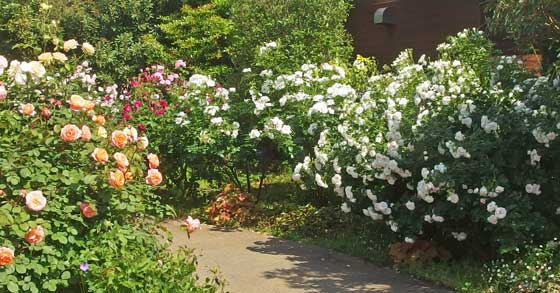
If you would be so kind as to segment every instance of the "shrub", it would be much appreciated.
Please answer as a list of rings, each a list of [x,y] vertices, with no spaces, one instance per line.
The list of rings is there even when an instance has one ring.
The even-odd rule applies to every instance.
[[[215,5],[207,4],[196,8],[186,5],[182,8],[180,13],[176,15],[165,17],[160,27],[163,32],[163,36],[167,43],[171,44],[175,56],[183,60],[196,71],[204,72],[211,75],[226,76],[231,66],[228,53],[226,49],[229,44],[233,27],[231,21],[219,15]]]
[[[350,5],[348,1],[342,0],[333,1],[317,0],[290,0],[286,1],[272,0],[241,0],[231,2],[231,19],[236,27],[231,47],[231,54],[235,66],[240,69],[257,65],[269,68],[276,72],[284,72],[293,70],[302,64],[324,62],[337,59],[348,60],[352,51],[349,37],[344,28]],[[273,55],[263,54],[266,49],[266,43],[272,45],[271,41],[280,48]]]
[[[0,284],[9,291],[28,290],[34,292],[46,290],[53,291],[76,282],[81,261],[92,261],[83,251],[94,251],[99,236],[108,245],[122,246],[123,238],[113,238],[116,234],[103,234],[112,227],[136,221],[146,215],[161,217],[174,214],[170,208],[159,203],[161,199],[156,193],[163,176],[158,170],[159,161],[156,154],[148,154],[148,140],[144,132],[109,118],[111,111],[99,104],[112,92],[98,92],[95,75],[88,66],[87,61],[80,63],[60,52],[47,52],[39,56],[40,61],[24,62],[12,60],[9,65],[6,59],[0,56],[0,143],[0,232]],[[64,46],[71,52],[78,45],[73,41],[67,41]],[[82,49],[86,54],[91,54],[92,49],[83,44]],[[124,262],[119,265],[122,270],[128,269]],[[189,269],[177,274],[190,274]],[[157,268],[152,265],[152,272]]]
[[[174,253],[168,251],[168,247],[162,244],[147,231],[143,231],[133,227],[114,225],[111,229],[92,238],[94,242],[81,252],[82,257],[90,261],[81,263],[80,277],[84,284],[85,289],[92,292],[201,292],[216,292],[216,286],[208,279],[199,282],[195,274],[196,262],[190,251],[183,248]]]
[[[555,219],[560,200],[556,195],[557,185],[552,179],[559,170],[552,163],[558,151],[556,142],[559,81],[551,76],[533,77],[523,70],[514,57],[493,58],[490,44],[478,31],[466,30],[439,47],[440,59],[431,61],[424,57],[414,63],[411,52],[405,51],[394,62],[390,71],[378,74],[362,59],[356,61],[350,69],[329,64],[302,66],[299,72],[273,76],[267,71],[261,72],[262,80],[256,83],[250,92],[257,128],[250,137],[257,140],[265,138],[297,145],[297,149],[309,154],[295,167],[293,178],[305,189],[329,189],[341,197],[343,211],[349,212],[356,208],[374,221],[383,221],[408,242],[419,240],[434,240],[450,247],[466,247],[485,257],[491,256],[498,247],[505,252],[528,240],[543,241],[558,232],[559,227]],[[280,129],[292,129],[284,134]]]
[[[520,250],[507,256],[493,262],[487,267],[487,281],[493,292],[556,292],[560,291],[560,244],[556,238],[544,245],[531,246],[523,251]]]

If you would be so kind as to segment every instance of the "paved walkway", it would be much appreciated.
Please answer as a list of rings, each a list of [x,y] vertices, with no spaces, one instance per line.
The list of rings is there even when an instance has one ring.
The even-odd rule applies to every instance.
[[[319,247],[276,238],[250,231],[223,229],[217,227],[203,225],[202,230],[194,233],[189,240],[177,222],[170,222],[165,225],[174,235],[173,249],[185,245],[194,249],[199,261],[199,272],[202,277],[211,276],[210,270],[217,268],[227,281],[226,290],[233,293],[253,293],[332,292],[340,293],[352,292],[452,292],[447,290],[433,287],[428,284],[397,273],[387,268],[378,267],[357,258],[344,255]]]

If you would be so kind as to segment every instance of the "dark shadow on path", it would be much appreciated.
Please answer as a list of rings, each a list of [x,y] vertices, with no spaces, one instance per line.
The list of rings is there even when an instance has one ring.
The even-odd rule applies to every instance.
[[[290,287],[304,290],[306,292],[334,292],[338,293],[351,292],[453,292],[447,289],[437,288],[397,273],[388,268],[378,267],[356,258],[343,255],[316,246],[300,244],[292,241],[272,238],[265,241],[257,241],[251,246],[247,247],[248,250],[259,253],[273,255],[282,255],[293,264],[292,268],[286,269],[277,269],[264,272],[263,277],[267,279],[280,279],[285,281]]]

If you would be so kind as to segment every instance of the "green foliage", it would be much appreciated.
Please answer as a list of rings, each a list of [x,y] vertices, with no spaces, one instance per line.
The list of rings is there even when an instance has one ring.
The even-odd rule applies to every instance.
[[[170,44],[175,56],[179,59],[183,59],[187,65],[197,71],[219,76],[225,76],[230,70],[231,66],[227,50],[233,30],[233,25],[231,21],[219,15],[215,5],[209,4],[196,7],[185,5],[179,14],[163,18],[163,22],[160,27],[163,32],[163,38]]]
[[[486,280],[492,289],[491,292],[557,292],[560,288],[560,244],[556,238],[544,245],[531,245],[527,248],[507,255],[500,259],[493,262],[487,266],[487,276]]]
[[[29,63],[30,70],[22,71],[19,61],[13,60],[8,71],[1,67],[0,135],[0,246],[3,254],[0,266],[0,286],[14,292],[21,290],[36,292],[53,291],[81,284],[87,280],[80,279],[80,262],[91,261],[93,278],[86,281],[93,291],[101,292],[127,290],[133,291],[146,285],[148,291],[199,291],[193,276],[193,259],[183,251],[179,257],[168,254],[165,247],[156,245],[161,239],[131,227],[126,223],[135,223],[139,226],[147,218],[154,220],[173,215],[173,209],[160,203],[158,182],[145,179],[148,142],[144,135],[112,118],[100,120],[91,118],[111,114],[110,109],[98,106],[90,97],[100,95],[91,77],[92,71],[84,62],[77,66],[76,59],[72,58],[66,62],[46,59],[43,65],[36,61]],[[106,158],[95,156],[96,150],[104,149],[108,151]],[[118,154],[127,158],[125,166],[118,164]],[[122,172],[122,183],[114,183],[111,179],[121,182],[112,174]],[[213,285],[204,286],[201,292],[213,292]],[[121,144],[110,134],[121,132]],[[150,163],[151,173],[159,167]],[[13,251],[13,259],[7,256],[6,251]],[[113,270],[115,279],[106,273]],[[161,266],[159,261],[167,261]]]
[[[269,68],[276,72],[285,72],[296,68],[305,63],[319,63],[339,59],[345,61],[349,59],[352,52],[349,37],[344,28],[344,24],[351,4],[344,0],[331,1],[327,0],[257,0],[232,1],[231,18],[235,26],[235,32],[231,48],[232,59],[236,67],[240,69],[259,65],[263,68]],[[279,48],[276,55],[259,56],[259,48],[272,41],[276,42]]]
[[[486,16],[486,26],[491,33],[498,37],[512,39],[520,52],[532,54],[536,51],[545,55],[546,59],[545,61],[549,64],[558,59],[557,55],[560,53],[560,45],[559,41],[560,35],[560,2],[557,0],[491,0],[483,2]]]
[[[189,250],[182,248],[174,253],[169,251],[169,247],[161,244],[153,235],[154,231],[144,231],[134,227],[114,225],[109,230],[96,235],[91,235],[92,243],[80,253],[80,257],[89,264],[89,270],[80,274],[80,279],[84,281],[85,288],[91,292],[193,292],[206,293],[217,292],[216,288],[208,279],[199,283],[198,279],[195,274],[196,268],[196,261]]]

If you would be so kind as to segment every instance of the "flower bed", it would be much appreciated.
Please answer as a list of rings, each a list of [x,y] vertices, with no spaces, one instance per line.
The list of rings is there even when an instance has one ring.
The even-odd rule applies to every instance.
[[[165,248],[146,232],[152,229],[137,221],[147,215],[160,217],[172,214],[172,209],[159,203],[160,197],[156,192],[163,179],[157,154],[150,153],[147,134],[130,125],[119,123],[108,109],[99,106],[102,99],[111,92],[97,86],[95,74],[88,68],[88,63],[82,59],[94,53],[94,48],[86,43],[81,45],[84,56],[74,53],[80,44],[71,40],[60,44],[61,52],[49,52],[39,55],[38,61],[24,62],[0,58],[0,174],[0,285],[12,293],[20,290],[36,292],[71,286],[79,284],[100,290],[134,290],[145,286],[166,289],[164,279],[146,283],[134,276],[128,276],[129,283],[118,271],[130,265],[125,262],[106,263],[111,258],[123,257],[126,253],[146,255],[145,263],[157,264],[160,260],[179,261],[165,252]],[[172,288],[196,288],[192,274],[194,268],[188,255],[183,254],[182,259],[190,263],[189,268],[169,276],[184,278],[184,282]],[[100,238],[106,251],[97,249]],[[102,286],[99,280],[110,280]],[[124,236],[114,231],[126,231]]]

